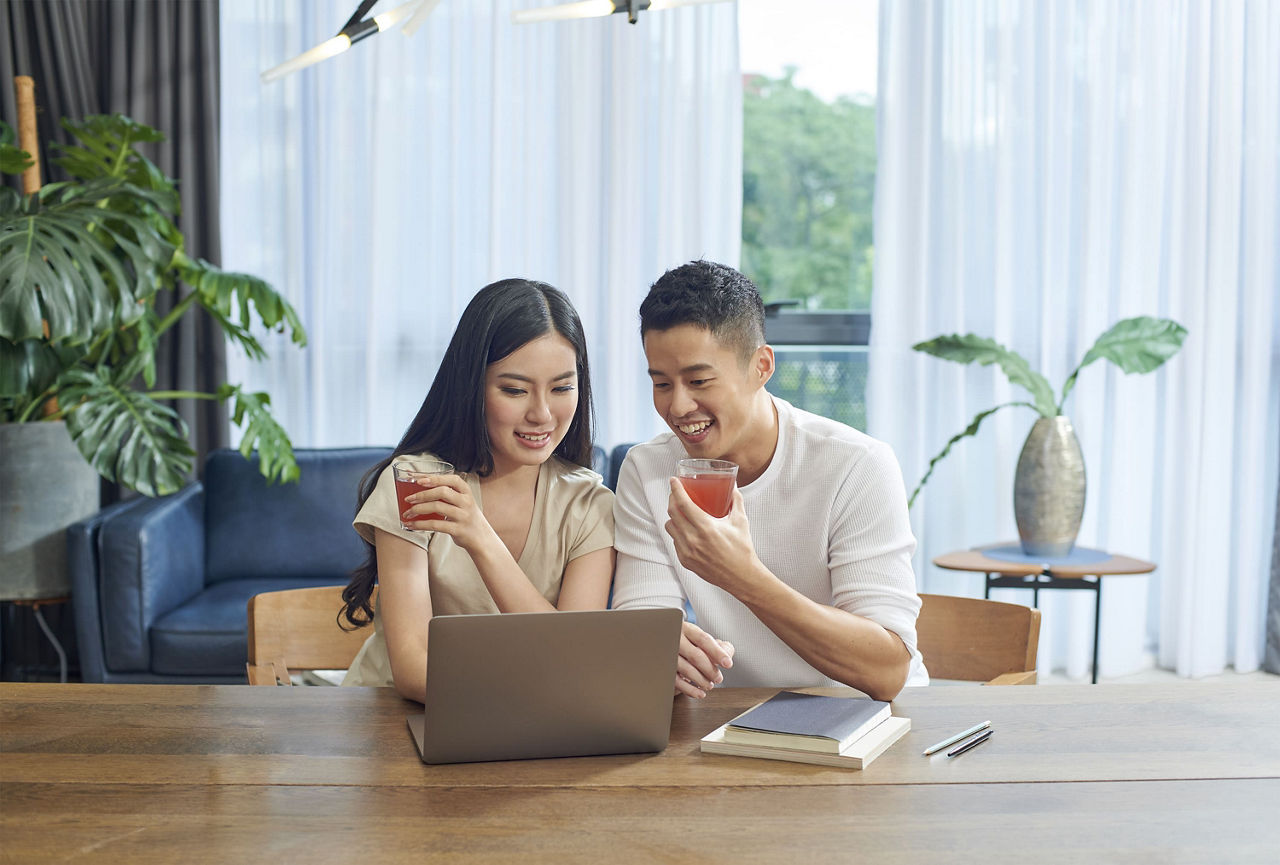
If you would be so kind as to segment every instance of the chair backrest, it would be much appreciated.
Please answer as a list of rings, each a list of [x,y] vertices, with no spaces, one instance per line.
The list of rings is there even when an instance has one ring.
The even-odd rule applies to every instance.
[[[341,595],[344,586],[328,586],[260,593],[248,601],[248,662],[246,666],[250,685],[290,684],[289,670],[347,669],[372,631],[369,627],[348,631],[341,628],[336,617],[343,603]]]
[[[1039,610],[1015,604],[973,598],[921,594],[922,608],[917,621],[918,646],[931,678],[971,681],[983,681],[989,684],[1034,684],[1041,615]]]

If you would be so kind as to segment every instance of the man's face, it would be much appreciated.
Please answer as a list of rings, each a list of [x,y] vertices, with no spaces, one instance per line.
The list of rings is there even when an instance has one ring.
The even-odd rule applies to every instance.
[[[772,356],[767,347],[760,347],[745,363],[733,348],[721,344],[709,330],[692,324],[685,324],[659,331],[649,331],[643,339],[653,390],[653,400],[656,411],[680,440],[691,457],[731,460],[742,464],[752,440],[769,433],[769,429],[754,429],[760,422],[753,413],[756,397],[772,370]]]

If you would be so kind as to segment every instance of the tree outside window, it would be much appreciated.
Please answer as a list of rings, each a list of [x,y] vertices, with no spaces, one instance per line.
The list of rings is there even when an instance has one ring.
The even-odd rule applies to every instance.
[[[759,286],[767,305],[766,336],[777,352],[778,367],[768,389],[800,407],[865,430],[865,389],[874,255],[873,210],[876,165],[875,88],[876,3],[872,0],[795,0],[787,4],[769,4],[761,0],[740,2],[741,54],[744,72],[743,235],[741,270]]]

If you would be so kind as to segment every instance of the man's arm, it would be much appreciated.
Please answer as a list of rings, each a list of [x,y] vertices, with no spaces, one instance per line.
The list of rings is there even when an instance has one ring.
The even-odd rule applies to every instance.
[[[735,489],[733,506],[727,518],[714,520],[693,503],[678,481],[673,480],[666,529],[673,539],[682,566],[736,597],[797,654],[824,675],[858,689],[876,699],[891,700],[906,683],[912,655],[900,637],[874,621],[839,608],[818,603],[797,592],[771,572],[755,554],[741,494]]]
[[[640,474],[630,454],[620,470],[614,507],[615,545],[617,556],[612,607],[616,609],[656,607],[683,608],[686,600],[673,566],[666,554],[666,545],[645,498]],[[732,666],[733,647],[686,621],[682,628],[675,684],[675,691],[698,699],[724,679],[719,668]]]

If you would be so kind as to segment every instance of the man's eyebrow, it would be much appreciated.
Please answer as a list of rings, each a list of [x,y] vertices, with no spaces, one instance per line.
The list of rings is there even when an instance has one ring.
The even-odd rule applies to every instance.
[[[706,371],[714,371],[713,365],[708,363],[698,363],[683,367],[677,372],[681,375]],[[651,368],[647,371],[650,377],[659,376],[667,376],[665,372]]]
[[[502,379],[510,379],[531,384],[535,381],[527,376],[511,372],[498,373],[496,377]],[[573,378],[576,374],[576,370],[569,370],[554,377],[551,381],[558,381]]]

